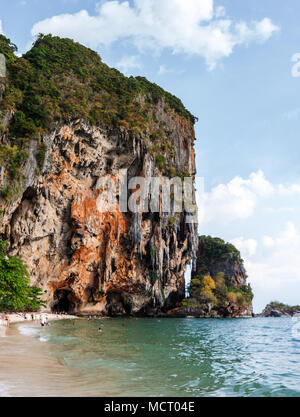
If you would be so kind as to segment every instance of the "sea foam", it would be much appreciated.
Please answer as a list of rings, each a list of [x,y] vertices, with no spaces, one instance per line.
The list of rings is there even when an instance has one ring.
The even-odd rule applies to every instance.
[[[28,325],[20,325],[18,326],[18,330],[22,335],[29,336],[36,336],[38,332],[38,330],[36,328],[27,326]]]
[[[8,385],[2,382],[0,382],[0,397],[10,397],[9,390],[8,392],[9,387]]]

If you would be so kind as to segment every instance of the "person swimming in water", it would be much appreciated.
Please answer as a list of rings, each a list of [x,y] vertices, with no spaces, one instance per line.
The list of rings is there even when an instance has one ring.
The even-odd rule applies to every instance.
[[[103,331],[104,330],[100,327],[99,326],[98,333],[102,333]]]

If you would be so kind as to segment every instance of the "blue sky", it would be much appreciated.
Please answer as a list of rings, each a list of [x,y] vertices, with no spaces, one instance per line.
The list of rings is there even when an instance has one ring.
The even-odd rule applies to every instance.
[[[128,75],[144,75],[181,98],[188,109],[199,118],[196,128],[197,175],[205,179],[205,194],[201,201],[205,211],[199,227],[200,233],[221,237],[236,244],[244,256],[250,280],[255,290],[255,311],[261,310],[266,303],[275,298],[293,304],[300,303],[300,167],[299,160],[300,78],[292,75],[292,57],[300,51],[300,3],[296,0],[253,0],[249,1],[231,0],[138,0],[127,2],[122,1],[68,0],[10,0],[0,0],[0,17],[2,32],[18,45],[20,54],[28,49],[35,34],[41,32],[70,37],[95,49],[109,65],[117,67]]]

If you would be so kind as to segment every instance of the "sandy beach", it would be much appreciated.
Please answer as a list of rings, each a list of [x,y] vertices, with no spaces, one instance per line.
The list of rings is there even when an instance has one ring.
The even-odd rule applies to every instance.
[[[70,319],[75,319],[79,317],[72,315],[64,315],[66,314],[61,315],[57,314],[43,312],[41,313],[26,313],[27,320],[26,318],[25,320],[24,313],[16,313],[8,314],[9,318],[9,322],[10,324],[22,322],[30,322],[32,321],[31,314],[34,314],[34,320],[36,321],[40,320],[41,316],[47,321],[61,320]],[[0,326],[4,326],[7,324],[4,320],[0,318]],[[0,317],[4,316],[4,313],[0,313]]]

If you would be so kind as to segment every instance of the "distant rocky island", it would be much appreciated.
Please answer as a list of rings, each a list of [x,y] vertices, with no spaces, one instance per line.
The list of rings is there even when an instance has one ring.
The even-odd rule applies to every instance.
[[[299,305],[295,306],[291,306],[275,301],[268,304],[263,311],[259,316],[268,317],[300,317],[300,307]]]

